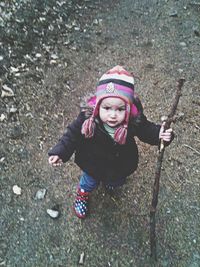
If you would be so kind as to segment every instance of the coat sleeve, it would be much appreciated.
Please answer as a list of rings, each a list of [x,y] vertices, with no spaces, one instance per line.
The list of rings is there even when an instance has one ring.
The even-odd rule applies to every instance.
[[[151,145],[159,145],[160,140],[159,139],[159,134],[161,126],[152,122],[148,121],[145,115],[142,114],[141,118],[141,122],[139,124],[136,128],[136,136],[143,142],[147,143]]]
[[[77,119],[72,122],[72,123],[68,125],[63,135],[59,140],[58,142],[48,153],[49,156],[53,155],[57,155],[61,158],[63,162],[67,162],[70,158],[74,152],[76,148],[78,143],[82,137],[81,131],[81,127],[85,117],[83,112],[81,112],[77,118]]]

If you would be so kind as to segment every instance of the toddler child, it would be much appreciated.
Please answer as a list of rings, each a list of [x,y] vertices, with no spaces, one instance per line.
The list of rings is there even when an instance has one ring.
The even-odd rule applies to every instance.
[[[89,194],[98,186],[100,182],[107,188],[111,190],[124,184],[127,176],[131,174],[137,169],[138,161],[138,151],[134,136],[138,137],[141,141],[153,145],[159,145],[161,139],[165,140],[165,144],[169,144],[172,138],[172,129],[164,130],[164,125],[161,126],[147,120],[146,116],[144,115],[141,103],[134,91],[134,77],[121,66],[116,66],[103,75],[100,79],[97,86],[95,95],[88,100],[88,106],[93,111],[89,115],[86,109],[80,112],[77,118],[69,125],[57,144],[48,152],[49,156],[49,163],[53,166],[58,166],[68,161],[75,151],[75,162],[80,168],[83,171],[77,188],[77,193],[74,205],[75,214],[80,218],[85,218],[88,212],[88,206]]]

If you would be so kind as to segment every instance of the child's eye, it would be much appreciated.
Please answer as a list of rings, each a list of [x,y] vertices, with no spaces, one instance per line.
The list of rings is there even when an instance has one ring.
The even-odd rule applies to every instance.
[[[111,108],[109,107],[103,107],[105,110],[109,110]]]
[[[125,107],[122,107],[117,109],[120,111],[124,111],[125,109]]]

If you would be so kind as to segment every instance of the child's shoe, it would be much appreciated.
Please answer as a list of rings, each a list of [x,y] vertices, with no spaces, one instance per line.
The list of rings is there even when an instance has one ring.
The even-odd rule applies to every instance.
[[[89,192],[86,192],[82,189],[78,188],[77,193],[77,194],[74,205],[74,209],[75,213],[77,216],[77,217],[81,218],[85,218],[88,212],[88,206],[89,196]]]

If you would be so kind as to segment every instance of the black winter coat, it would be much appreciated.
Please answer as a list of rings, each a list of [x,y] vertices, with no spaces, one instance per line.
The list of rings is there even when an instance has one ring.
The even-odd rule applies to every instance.
[[[75,151],[75,163],[84,171],[98,181],[109,183],[129,175],[135,171],[138,165],[138,151],[134,136],[136,136],[142,141],[152,145],[159,145],[159,136],[160,126],[148,121],[146,117],[142,115],[141,121],[138,125],[134,125],[130,119],[126,142],[123,146],[115,142],[105,130],[103,126],[99,120],[96,120],[96,127],[94,136],[91,138],[86,138],[81,133],[81,126],[86,118],[84,112],[81,112],[77,118],[67,128],[65,132],[59,141],[48,153],[49,155],[58,155],[64,162],[68,161]]]

